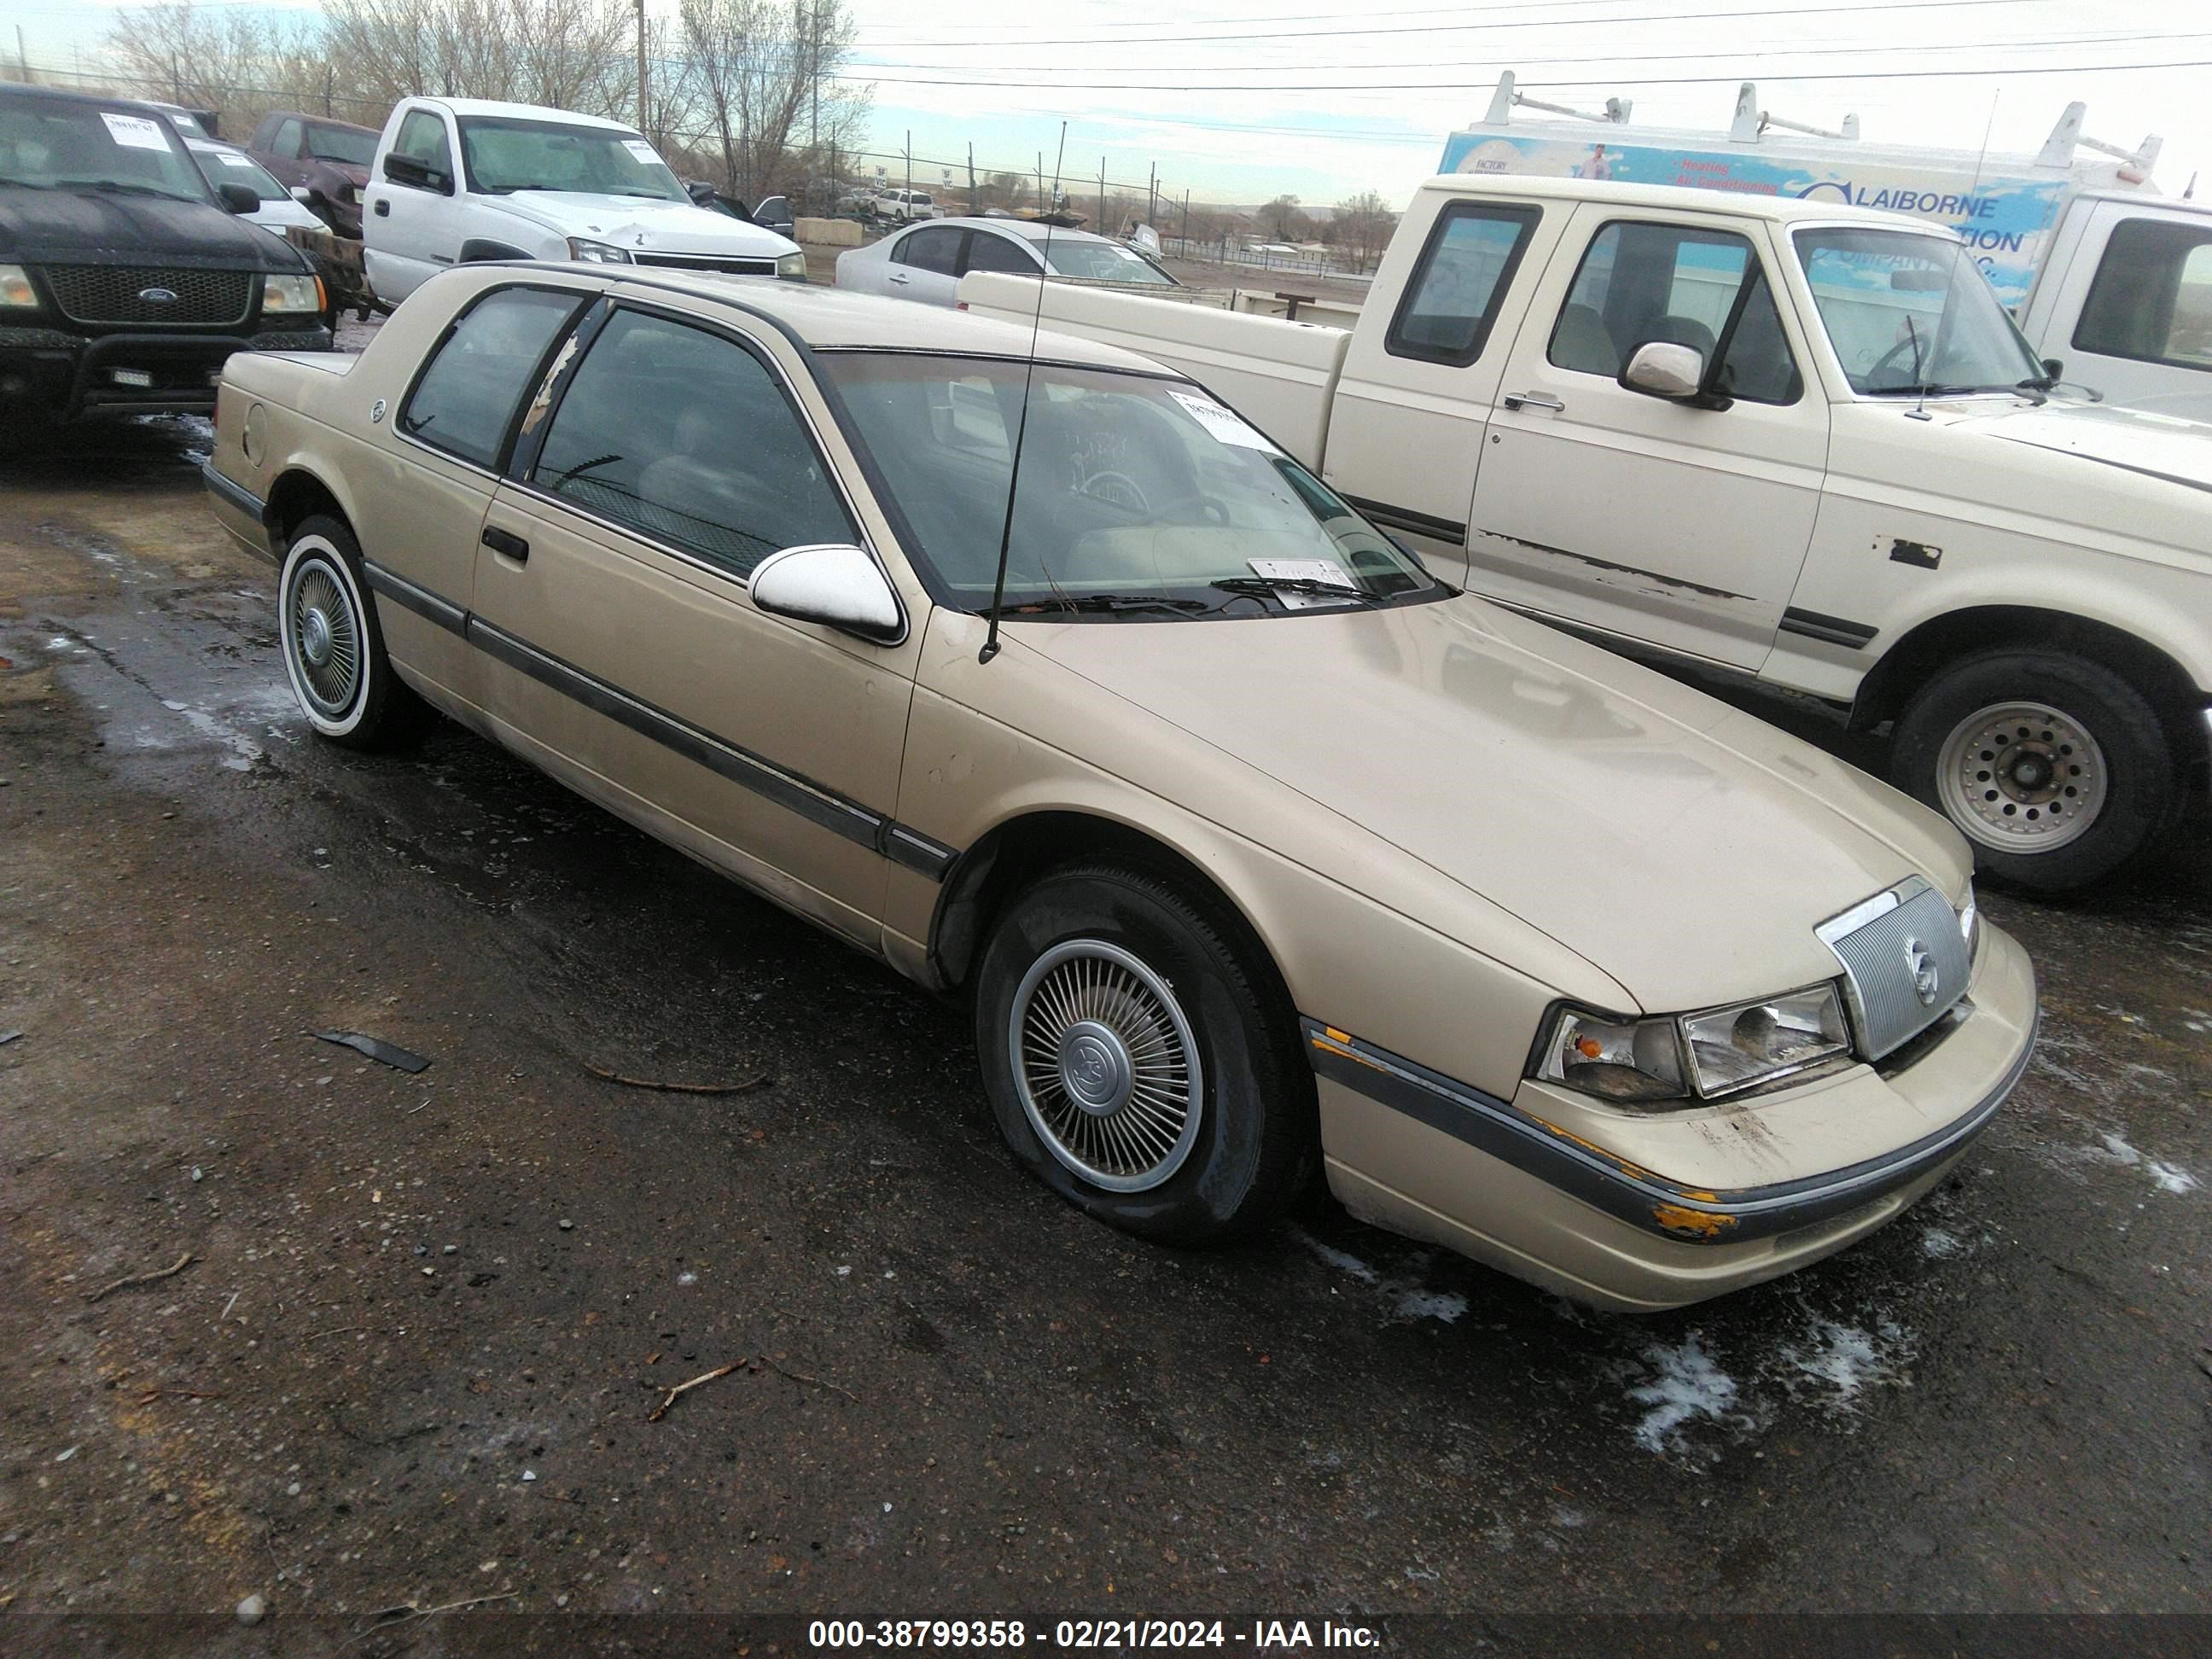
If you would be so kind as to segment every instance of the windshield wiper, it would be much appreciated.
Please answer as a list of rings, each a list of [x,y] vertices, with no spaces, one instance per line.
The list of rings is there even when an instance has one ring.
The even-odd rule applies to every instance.
[[[197,198],[139,183],[106,179],[70,183],[66,188],[96,190],[106,192],[138,194],[179,201],[191,201]]]
[[[1152,610],[1187,616],[1214,608],[1206,601],[1164,596],[1126,595],[1109,593],[1085,593],[1078,595],[1060,595],[1029,601],[1008,607],[1009,614],[1021,615],[1041,611],[1115,613]]]
[[[1358,586],[1308,578],[1267,578],[1253,576],[1225,578],[1210,582],[1209,586],[1231,593],[1271,595],[1285,592],[1343,599],[1369,605],[1382,604],[1382,598]]]

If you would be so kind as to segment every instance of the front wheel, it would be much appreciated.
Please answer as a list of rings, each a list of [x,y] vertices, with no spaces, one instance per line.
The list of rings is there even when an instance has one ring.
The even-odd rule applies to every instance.
[[[1160,1243],[1206,1245],[1243,1236],[1280,1213],[1310,1176],[1319,1145],[1314,1085],[1279,992],[1229,923],[1158,875],[1138,869],[1102,864],[1048,874],[1010,904],[983,955],[975,995],[977,1041],[986,1085],[1003,1135],[1020,1162],[1047,1186],[1097,1218]]]
[[[1944,812],[1973,845],[1978,867],[2027,888],[2057,892],[2087,886],[2127,863],[2168,817],[2177,800],[2176,766],[2156,711],[2134,686],[2103,665],[2064,653],[2001,649],[1967,659],[1942,672],[1914,697],[1898,722],[1892,755],[1892,781]]]

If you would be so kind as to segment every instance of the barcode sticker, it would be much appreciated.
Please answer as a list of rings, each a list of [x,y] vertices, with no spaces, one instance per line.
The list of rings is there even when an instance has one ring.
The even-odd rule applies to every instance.
[[[1223,443],[1272,453],[1279,453],[1277,447],[1227,408],[1205,397],[1170,387],[1169,395],[1196,419],[1209,434]]]

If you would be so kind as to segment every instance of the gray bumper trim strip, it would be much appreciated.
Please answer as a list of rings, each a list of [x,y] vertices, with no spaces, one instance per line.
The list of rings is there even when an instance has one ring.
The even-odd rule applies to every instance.
[[[240,510],[250,514],[258,522],[263,520],[264,505],[261,498],[222,473],[211,459],[203,464],[201,471],[204,484],[209,491]]]
[[[1310,1060],[1316,1073],[1434,1127],[1655,1236],[1692,1244],[1729,1244],[1790,1232],[1864,1207],[1911,1182],[1954,1154],[1984,1129],[2024,1074],[2033,1050],[2033,1030],[2002,1079],[1971,1109],[1933,1133],[1880,1158],[1815,1176],[1759,1187],[1716,1191],[1694,1189],[1621,1160],[1504,1102],[1306,1018],[1302,1022]]]
[[[369,586],[374,591],[455,635],[466,635],[467,613],[462,607],[386,569],[373,562],[363,560],[363,571]]]

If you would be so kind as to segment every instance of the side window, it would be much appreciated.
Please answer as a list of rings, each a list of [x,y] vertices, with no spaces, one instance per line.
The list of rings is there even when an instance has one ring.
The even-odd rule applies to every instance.
[[[432,172],[451,180],[453,177],[453,163],[447,132],[442,118],[433,111],[417,109],[410,112],[402,123],[392,147],[392,153],[416,160]]]
[[[1777,404],[1796,402],[1802,386],[1762,268],[1747,241],[1739,235],[1669,224],[1617,222],[1604,226],[1588,248],[1550,337],[1547,356],[1553,367],[1616,379],[1638,347],[1657,341],[1697,349],[1714,372],[1713,386],[1746,400]]]
[[[2203,370],[2212,369],[2212,228],[2141,218],[2124,221],[2112,230],[2071,341],[2080,351]]]
[[[592,514],[697,556],[742,577],[770,552],[805,544],[854,542],[857,534],[801,422],[771,371],[749,351],[725,338],[653,315],[619,312],[593,340],[556,410],[532,477],[538,488]]]
[[[980,270],[1036,276],[1039,264],[1007,240],[987,231],[971,231],[964,265],[965,270]],[[930,232],[917,233],[925,236]]]
[[[399,429],[422,441],[486,468],[496,469],[509,425],[550,345],[586,297],[574,293],[518,287],[496,289],[480,299],[453,325],[435,351],[397,420]]]
[[[1534,207],[1498,206],[1464,202],[1449,205],[1432,230],[1384,342],[1390,355],[1465,367],[1480,357],[1539,213]]]
[[[301,123],[296,119],[286,119],[280,124],[271,142],[271,153],[281,158],[296,158],[301,155]]]
[[[903,239],[893,252],[894,262],[923,270],[948,275],[954,274],[963,232],[960,228],[931,228],[915,231]]]

